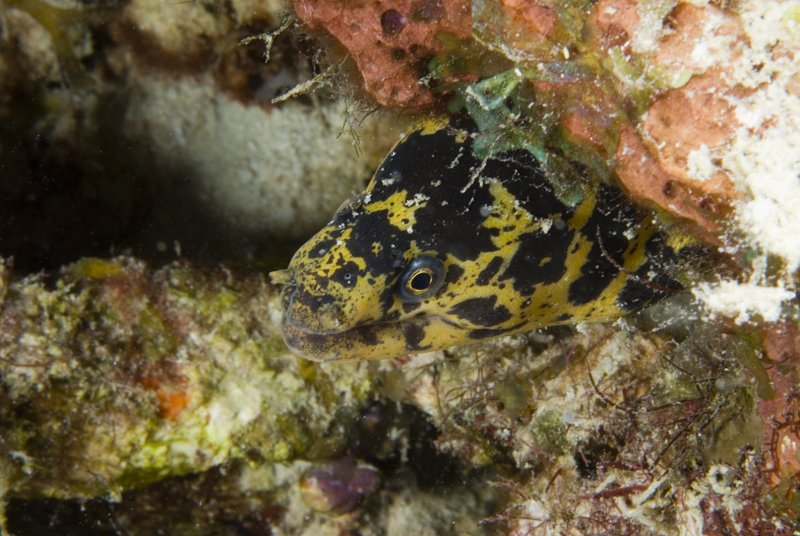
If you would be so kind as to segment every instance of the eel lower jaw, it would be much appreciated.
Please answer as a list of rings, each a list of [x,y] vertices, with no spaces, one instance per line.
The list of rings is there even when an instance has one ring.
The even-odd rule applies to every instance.
[[[288,324],[282,325],[282,333],[284,342],[291,353],[309,360],[321,362],[340,360],[340,352],[333,349],[333,345],[327,340],[328,336],[316,334],[298,329]]]
[[[319,362],[341,360],[378,359],[392,358],[411,352],[417,352],[441,348],[457,342],[456,334],[463,333],[461,328],[437,316],[419,316],[403,320],[362,325],[338,332],[316,332],[305,326],[300,326],[285,318],[282,327],[284,342],[293,354],[307,359]],[[439,343],[442,328],[449,332],[449,336],[444,337],[446,344]],[[428,340],[432,334],[432,327],[435,332],[435,345]]]

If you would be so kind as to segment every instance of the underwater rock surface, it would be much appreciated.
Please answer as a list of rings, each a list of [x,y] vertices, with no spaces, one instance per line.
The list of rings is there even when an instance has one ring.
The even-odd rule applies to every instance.
[[[139,256],[169,260],[179,254],[210,259],[248,259],[271,248],[302,239],[324,223],[343,198],[362,188],[398,131],[356,103],[319,94],[274,105],[270,101],[313,73],[313,59],[298,50],[304,46],[302,34],[280,36],[272,48],[272,61],[265,66],[263,42],[241,45],[239,40],[270,28],[283,13],[262,3],[240,3],[229,13],[211,3],[113,2],[103,6],[19,0],[4,12],[4,44],[0,58],[0,92],[2,99],[0,138],[5,169],[1,200],[3,213],[14,215],[0,221],[0,247],[21,269],[55,268],[85,255],[103,255],[127,249]]]
[[[62,498],[117,496],[126,489],[140,487],[165,477],[201,471],[235,457],[284,462],[316,448],[335,451],[344,439],[345,430],[335,425],[336,419],[357,413],[374,388],[366,366],[356,364],[331,370],[311,369],[287,352],[273,328],[273,318],[278,315],[274,294],[260,276],[234,278],[230,272],[205,272],[178,264],[153,272],[133,259],[119,258],[111,261],[87,259],[71,266],[51,285],[35,276],[8,285],[4,279],[1,341],[3,449],[12,456],[5,461],[7,483],[16,495]]]

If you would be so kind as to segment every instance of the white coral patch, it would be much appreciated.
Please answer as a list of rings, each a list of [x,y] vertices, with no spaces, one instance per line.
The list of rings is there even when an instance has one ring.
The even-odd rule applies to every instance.
[[[697,180],[707,180],[712,176],[716,169],[716,167],[713,162],[710,150],[706,144],[702,144],[698,149],[693,150],[688,154],[687,163],[687,171],[690,178]]]
[[[792,3],[782,2],[749,2],[742,15],[751,45],[734,65],[733,82],[756,90],[744,98],[732,100],[740,127],[732,144],[722,160],[723,166],[745,196],[745,200],[738,204],[736,217],[738,225],[753,245],[764,252],[784,258],[788,272],[795,272],[800,266],[800,153],[800,96],[789,88],[800,74],[800,67],[790,28],[786,23],[785,16]],[[778,44],[782,47],[778,54],[775,48]]]
[[[762,320],[769,322],[777,321],[781,315],[783,305],[794,298],[794,293],[784,288],[764,286],[752,283],[741,283],[729,280],[725,280],[713,284],[703,283],[693,289],[694,295],[712,315],[721,315],[734,318],[737,323],[742,323],[749,320],[754,316],[758,316]]]

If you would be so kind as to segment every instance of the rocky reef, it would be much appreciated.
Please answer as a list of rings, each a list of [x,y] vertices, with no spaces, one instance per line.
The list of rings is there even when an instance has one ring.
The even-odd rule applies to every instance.
[[[800,526],[800,306],[797,294],[800,236],[800,7],[791,1],[565,0],[406,0],[365,3],[329,0],[156,2],[149,0],[4,0],[0,6],[0,532],[14,534],[793,534]],[[711,251],[678,276],[689,289],[641,313],[610,324],[547,328],[529,334],[389,361],[310,363],[291,354],[280,339],[280,298],[266,277],[352,193],[360,191],[386,151],[414,117],[457,110],[470,115],[482,130],[504,132],[489,145],[526,149],[549,161],[553,187],[568,201],[576,186],[559,167],[565,159],[578,162],[600,180],[618,184],[662,226]]]

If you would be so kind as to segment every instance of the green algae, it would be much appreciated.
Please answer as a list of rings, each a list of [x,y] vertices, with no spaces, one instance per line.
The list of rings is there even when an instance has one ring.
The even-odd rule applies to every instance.
[[[67,269],[56,284],[46,285],[35,277],[6,285],[2,322],[6,326],[0,351],[3,439],[0,446],[7,453],[19,453],[5,467],[11,475],[10,493],[31,496],[72,497],[118,496],[120,492],[172,476],[187,474],[254,453],[264,461],[289,461],[304,454],[318,441],[341,446],[344,437],[330,434],[335,417],[348,407],[352,415],[373,392],[366,367],[339,367],[303,374],[296,358],[287,353],[269,318],[275,297],[259,273],[232,280],[220,272],[197,271],[187,265],[172,265],[151,274],[142,263],[122,258],[109,261],[86,260]],[[69,463],[52,464],[55,457],[64,457]]]
[[[557,412],[553,410],[545,410],[536,415],[530,424],[532,436],[535,440],[537,445],[549,454],[556,455],[560,455],[564,453],[568,446],[566,438],[567,427],[564,423],[561,415]]]
[[[65,271],[75,278],[80,279],[86,278],[90,279],[101,280],[120,274],[123,268],[121,264],[112,260],[96,258],[84,258],[66,267]]]

